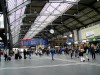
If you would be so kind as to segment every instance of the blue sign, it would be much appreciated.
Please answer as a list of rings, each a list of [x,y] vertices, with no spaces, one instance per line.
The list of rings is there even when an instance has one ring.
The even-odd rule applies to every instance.
[[[29,44],[30,40],[24,40],[23,43],[24,46],[29,46],[30,42]]]
[[[73,42],[73,38],[69,38],[68,37],[67,42]]]
[[[0,42],[0,48],[4,48],[4,43],[2,42]]]
[[[44,45],[48,45],[48,39],[42,38],[43,39],[37,38],[30,40],[22,40],[23,46],[32,46],[41,45],[39,44]]]

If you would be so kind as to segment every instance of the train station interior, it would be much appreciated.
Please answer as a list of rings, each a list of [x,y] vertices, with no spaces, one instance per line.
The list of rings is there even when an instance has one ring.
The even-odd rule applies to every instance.
[[[0,0],[0,75],[100,75],[100,0]]]

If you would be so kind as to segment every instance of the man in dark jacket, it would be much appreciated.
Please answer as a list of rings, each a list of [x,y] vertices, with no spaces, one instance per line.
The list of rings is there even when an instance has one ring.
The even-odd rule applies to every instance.
[[[93,59],[97,58],[95,56],[95,48],[94,44],[91,44],[91,49],[92,59]]]
[[[24,55],[24,59],[26,59],[26,55],[27,53],[25,49],[24,49],[23,53]]]
[[[55,51],[54,47],[51,47],[50,52],[51,52],[52,60],[54,60],[54,57]]]

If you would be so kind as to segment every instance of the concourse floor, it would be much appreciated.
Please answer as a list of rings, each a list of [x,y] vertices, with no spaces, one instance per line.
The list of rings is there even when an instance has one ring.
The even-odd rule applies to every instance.
[[[7,61],[5,62],[2,58],[2,61],[0,63],[0,75],[100,75],[100,60],[99,62],[100,58],[98,61],[97,59],[92,61],[92,60],[84,62],[80,62],[80,60],[76,58],[75,60],[75,58],[71,59],[70,58],[69,56],[61,55],[55,55],[55,59],[56,60],[52,61],[50,56],[45,56],[45,55],[41,57],[34,55],[33,54],[31,59],[26,58],[28,59],[24,60],[25,59],[17,60],[12,59],[11,61]],[[97,58],[99,58],[100,57],[98,54]]]

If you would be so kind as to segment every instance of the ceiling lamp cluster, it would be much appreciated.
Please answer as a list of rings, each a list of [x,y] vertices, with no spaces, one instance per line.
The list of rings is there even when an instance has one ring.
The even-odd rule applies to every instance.
[[[60,16],[61,15],[56,15],[54,14],[59,14],[63,15],[63,13],[64,13],[74,5],[72,4],[76,2],[77,3],[80,1],[78,0],[64,0],[67,2],[56,2],[52,3],[54,2],[46,3],[46,4],[38,16],[35,20],[33,24],[31,26],[29,30],[26,34],[24,38],[32,38],[47,26]],[[50,32],[53,33],[54,33],[54,30],[51,29]],[[45,15],[46,14],[48,15]]]

